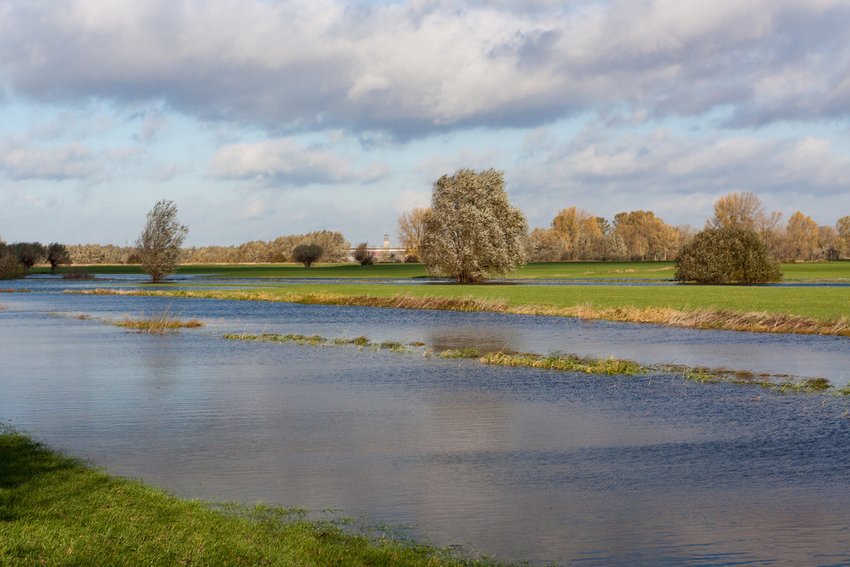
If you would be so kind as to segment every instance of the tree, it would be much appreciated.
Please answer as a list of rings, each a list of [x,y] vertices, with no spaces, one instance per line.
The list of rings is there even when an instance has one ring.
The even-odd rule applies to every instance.
[[[778,264],[768,253],[758,234],[753,230],[739,226],[731,225],[720,228],[707,228],[695,235],[691,241],[683,247],[676,261],[676,270],[675,279],[682,281],[691,281],[703,284],[718,284],[741,283],[750,284],[778,281],[781,276]]]
[[[361,242],[355,249],[354,255],[354,259],[362,265],[371,265],[375,263],[375,257],[373,253],[368,250],[368,246],[366,242]]]
[[[664,260],[675,256],[680,247],[680,234],[675,228],[669,225],[649,211],[638,210],[636,211],[618,213],[614,219],[614,233],[622,239],[627,251],[627,255],[630,260]]]
[[[295,246],[292,250],[292,259],[303,264],[308,269],[312,264],[321,258],[324,251],[320,245],[313,243],[305,243]]]
[[[67,264],[71,263],[70,255],[64,244],[54,242],[49,244],[46,251],[46,258],[51,266],[51,274],[55,274],[56,266],[60,264]]]
[[[18,258],[4,242],[0,241],[0,279],[12,279],[22,277],[25,271],[23,265]]]
[[[850,216],[842,216],[837,221],[835,227],[837,234],[841,254],[845,257],[850,256]]]
[[[429,209],[418,207],[408,211],[401,213],[398,218],[398,222],[397,235],[401,244],[406,250],[406,254],[413,256],[420,257],[425,235],[425,222]]]
[[[136,242],[136,246],[143,270],[150,275],[153,283],[158,283],[167,275],[174,272],[180,256],[180,247],[188,231],[188,227],[179,223],[177,217],[177,207],[173,201],[165,200],[159,200],[147,215],[147,220],[142,232]]]
[[[13,255],[17,257],[18,260],[24,267],[25,274],[35,264],[42,260],[45,256],[46,252],[45,248],[41,243],[35,242],[23,242],[10,245],[9,249]]]
[[[565,254],[565,250],[563,241],[559,234],[553,229],[534,228],[531,232],[526,241],[526,256],[529,261],[534,262],[556,262],[562,260]]]
[[[785,248],[784,257],[789,260],[809,260],[814,259],[817,254],[820,235],[819,226],[811,217],[805,215],[801,212],[797,210],[789,219],[786,227]]]
[[[460,169],[452,176],[444,175],[434,182],[431,211],[425,219],[425,239],[423,249],[423,259],[430,274],[452,277],[461,283],[475,282],[490,276],[506,274],[525,261],[523,245],[527,230],[526,220],[520,210],[510,205],[504,186],[503,173],[494,169],[478,172],[468,169]]]
[[[717,228],[732,226],[737,226],[752,230],[757,230],[760,219],[764,216],[764,208],[759,198],[751,192],[733,192],[719,198],[714,207],[714,216],[709,222],[710,226]]]

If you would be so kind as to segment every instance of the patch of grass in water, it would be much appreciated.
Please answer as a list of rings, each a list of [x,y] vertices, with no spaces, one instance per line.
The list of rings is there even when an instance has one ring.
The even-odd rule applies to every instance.
[[[633,375],[647,373],[649,368],[632,361],[612,358],[599,359],[580,357],[574,354],[553,353],[546,355],[527,353],[511,353],[495,352],[486,354],[479,359],[482,363],[505,366],[522,366],[557,370],[609,375]]]
[[[472,359],[481,357],[481,353],[479,349],[473,348],[462,348],[460,349],[448,349],[441,352],[437,355],[441,358],[452,359]]]

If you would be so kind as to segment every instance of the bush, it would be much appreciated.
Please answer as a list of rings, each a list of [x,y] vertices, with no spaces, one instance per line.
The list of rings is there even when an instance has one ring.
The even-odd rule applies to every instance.
[[[291,255],[294,261],[302,263],[307,269],[315,262],[321,258],[324,251],[320,245],[313,243],[306,243],[295,246],[292,250]]]
[[[675,279],[679,281],[690,281],[703,284],[719,284],[740,283],[749,284],[779,281],[781,277],[778,264],[768,253],[757,233],[752,230],[738,226],[730,226],[722,228],[707,228],[699,233],[686,245],[682,249],[677,259]]]
[[[364,242],[357,245],[354,254],[354,259],[362,265],[370,265],[374,264],[376,260],[374,254],[368,250],[367,243]]]
[[[25,273],[25,267],[19,260],[16,255],[7,250],[6,246],[0,243],[0,279],[11,279],[23,277]]]

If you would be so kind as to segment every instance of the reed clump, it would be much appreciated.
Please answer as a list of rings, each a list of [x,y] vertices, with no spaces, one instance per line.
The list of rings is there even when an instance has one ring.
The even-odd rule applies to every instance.
[[[485,354],[479,359],[482,363],[487,364],[514,367],[528,367],[593,374],[616,375],[634,375],[646,373],[651,369],[634,361],[611,358],[599,359],[581,357],[574,354],[554,353],[543,355],[528,353],[513,353],[494,352]]]
[[[134,330],[142,333],[153,334],[164,334],[175,333],[184,328],[198,328],[203,326],[202,322],[196,319],[185,321],[175,318],[166,313],[161,316],[147,319],[134,319],[126,318],[122,320],[103,320],[106,322],[115,326]]]
[[[463,359],[480,358],[481,354],[480,350],[476,348],[462,348],[458,349],[448,349],[439,353],[439,358],[454,359]]]

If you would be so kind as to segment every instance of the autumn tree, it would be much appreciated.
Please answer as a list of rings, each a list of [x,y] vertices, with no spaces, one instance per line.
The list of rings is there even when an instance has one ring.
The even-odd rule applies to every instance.
[[[812,219],[801,212],[797,210],[789,219],[786,228],[784,257],[789,260],[810,260],[815,258],[818,248],[818,244],[820,233],[818,224]]]
[[[69,253],[65,245],[55,242],[49,244],[46,249],[46,258],[51,266],[51,274],[55,274],[56,267],[60,264],[68,264],[71,262]]]
[[[764,208],[760,198],[750,192],[732,192],[719,198],[714,206],[714,217],[709,221],[709,225],[715,228],[734,226],[745,228],[749,230],[756,230],[760,219],[764,216]]]
[[[630,260],[666,260],[675,256],[680,246],[680,236],[675,227],[669,225],[649,211],[639,210],[619,213],[614,217],[614,233],[622,239],[627,251],[627,255]]]
[[[310,268],[310,266],[321,258],[324,251],[322,247],[315,243],[303,243],[294,247],[291,255],[293,260],[303,264],[305,268]]]
[[[153,283],[158,283],[167,275],[174,272],[180,256],[180,247],[188,231],[188,227],[179,223],[177,216],[177,207],[173,201],[165,200],[159,200],[147,215],[147,221],[141,233],[136,242],[137,253],[143,270],[150,275]]]
[[[423,246],[425,234],[425,220],[429,211],[428,208],[417,207],[409,211],[405,211],[399,215],[398,220],[397,235],[401,244],[406,250],[406,254],[419,258],[421,255],[421,250]]]
[[[850,216],[843,216],[837,220],[835,226],[841,254],[844,257],[850,256]]]
[[[510,205],[504,185],[503,173],[493,169],[478,172],[468,169],[460,169],[452,176],[444,175],[434,183],[431,210],[425,221],[425,239],[422,251],[423,259],[431,275],[450,276],[461,283],[476,282],[491,276],[506,274],[525,262],[523,242],[527,232],[526,219],[520,210]]]
[[[718,284],[741,283],[748,284],[778,281],[781,275],[778,264],[768,253],[762,241],[755,231],[736,224],[732,224],[719,228],[707,228],[694,236],[692,240],[682,248],[676,260],[676,269],[675,278],[680,281],[708,284]]]

